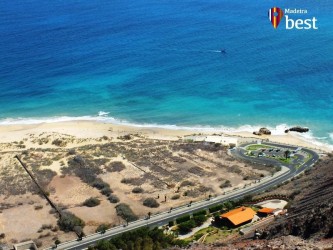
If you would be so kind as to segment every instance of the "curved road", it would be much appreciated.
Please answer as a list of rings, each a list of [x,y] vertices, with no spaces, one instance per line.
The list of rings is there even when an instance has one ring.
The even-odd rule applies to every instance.
[[[281,172],[276,173],[274,177],[264,177],[261,181],[246,188],[234,191],[206,200],[192,203],[191,206],[187,205],[181,207],[175,208],[170,212],[166,212],[154,215],[152,215],[150,219],[141,219],[130,223],[126,226],[120,226],[109,229],[103,234],[97,233],[83,237],[81,241],[75,240],[59,244],[56,249],[63,249],[74,250],[85,249],[89,246],[95,244],[98,240],[107,239],[119,235],[125,232],[148,226],[158,226],[163,225],[177,218],[187,214],[202,210],[229,200],[233,200],[241,198],[246,195],[252,194],[264,191],[289,179],[297,175],[308,168],[310,168],[319,158],[318,154],[311,150],[302,148],[302,150],[309,154],[311,158],[299,168],[291,164],[285,166],[289,170],[283,173]],[[282,163],[276,160],[264,158],[257,158],[249,157],[244,154],[245,150],[241,148],[249,144],[245,144],[241,147],[231,151],[232,154],[237,158],[239,158],[252,161],[253,163],[266,164],[283,165]],[[288,148],[294,150],[298,147],[288,146],[272,143],[262,143],[270,146]]]

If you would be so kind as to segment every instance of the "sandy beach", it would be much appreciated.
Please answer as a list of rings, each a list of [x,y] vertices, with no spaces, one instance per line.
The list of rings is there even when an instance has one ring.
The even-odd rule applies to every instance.
[[[187,135],[197,134],[210,135],[215,133],[239,137],[248,137],[262,139],[268,139],[273,142],[277,142],[281,143],[301,146],[326,152],[331,152],[332,150],[329,146],[322,144],[313,142],[304,138],[299,133],[293,132],[283,135],[266,135],[258,136],[254,135],[250,132],[236,132],[220,130],[222,131],[214,130],[210,131],[206,129],[196,129],[192,130],[188,129],[169,129],[154,127],[143,127],[127,125],[123,125],[93,121],[81,121],[58,122],[50,123],[45,123],[29,125],[6,125],[0,126],[0,143],[8,143],[25,139],[25,144],[27,148],[31,147],[35,147],[28,138],[39,137],[48,134],[49,137],[57,137],[56,133],[64,135],[83,139],[79,142],[76,141],[69,145],[74,146],[89,144],[90,139],[100,138],[104,136],[115,138],[128,134],[139,134],[147,138],[163,140],[177,140],[182,138]]]

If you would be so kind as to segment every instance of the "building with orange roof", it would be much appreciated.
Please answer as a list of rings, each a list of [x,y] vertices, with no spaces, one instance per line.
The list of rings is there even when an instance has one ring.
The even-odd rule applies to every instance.
[[[260,208],[262,209],[258,210],[258,215],[261,216],[265,217],[269,215],[273,215],[275,210],[276,209],[269,208],[263,207],[265,208]]]
[[[230,211],[221,215],[220,214],[221,223],[226,226],[231,227],[237,227],[245,224],[251,222],[256,214],[256,212],[250,208],[248,207],[239,207],[241,208],[237,208]]]

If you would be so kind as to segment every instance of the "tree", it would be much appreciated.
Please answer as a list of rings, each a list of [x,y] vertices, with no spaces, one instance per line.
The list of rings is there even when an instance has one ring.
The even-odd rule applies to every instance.
[[[191,231],[196,225],[194,220],[190,220],[179,224],[178,227],[179,231],[181,234],[185,234]]]
[[[56,247],[61,243],[59,239],[56,239],[55,242],[54,242]]]
[[[136,238],[134,245],[135,246],[135,250],[142,250],[142,245],[143,239],[141,237],[137,237],[139,238]]]
[[[130,241],[127,242],[127,250],[136,250],[135,247],[134,242],[130,240]]]
[[[143,241],[143,245],[142,250],[153,250],[154,244],[153,240],[148,236],[144,238]]]
[[[195,222],[196,226],[201,226],[207,219],[205,215],[196,215],[198,216],[194,216],[193,219]]]
[[[291,152],[288,150],[287,149],[284,153],[284,155],[286,159],[290,157]]]
[[[100,242],[99,240],[95,248],[95,249],[102,250],[117,250],[117,248],[107,240],[101,240]]]

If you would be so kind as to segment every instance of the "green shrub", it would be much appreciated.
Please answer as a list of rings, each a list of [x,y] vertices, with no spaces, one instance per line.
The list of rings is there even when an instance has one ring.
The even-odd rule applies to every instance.
[[[120,172],[126,168],[124,164],[122,163],[124,162],[116,161],[115,162],[111,162],[107,167],[106,165],[106,170],[109,172]]]
[[[108,198],[108,200],[112,203],[117,203],[121,200],[115,195],[113,194],[110,194]]]
[[[193,213],[193,216],[204,215],[208,214],[207,213],[206,210],[201,210],[203,211],[200,211]]]
[[[178,227],[178,229],[181,234],[185,234],[190,232],[196,225],[195,221],[194,220],[190,220],[179,224]]]
[[[151,208],[155,208],[159,207],[159,203],[153,198],[147,198],[143,201],[143,205]]]
[[[183,216],[181,217],[176,219],[177,224],[179,224],[190,220],[190,215],[185,215],[187,216]]]
[[[66,211],[67,212],[63,212],[61,217],[60,217],[58,221],[58,225],[60,229],[66,232],[73,231],[78,227],[83,228],[85,225],[84,221],[82,220],[78,217],[73,214],[73,213]]]
[[[219,205],[217,205],[209,208],[209,212],[212,213],[219,211],[223,208],[223,205],[221,204]]]
[[[108,183],[104,182],[102,179],[98,178],[96,178],[94,182],[93,181],[92,186],[100,190],[101,190],[107,187],[110,187]]]
[[[109,229],[111,227],[110,224],[102,224],[98,226],[96,230],[96,233],[105,233],[105,231]]]
[[[204,215],[196,215],[198,216],[194,216],[193,219],[196,225],[197,226],[201,226],[207,219],[208,218]]]
[[[106,196],[110,196],[111,194],[112,192],[113,194],[113,190],[109,187],[105,187],[101,190],[101,194],[105,195]]]
[[[143,188],[139,187],[136,187],[132,189],[132,192],[135,193],[143,193],[144,192]]]
[[[127,204],[123,203],[120,203],[120,204],[116,206],[116,211],[118,216],[120,216],[128,222],[137,220],[138,218]]]
[[[99,205],[100,204],[100,200],[96,198],[92,197],[87,199],[83,202],[84,207],[85,206],[90,207],[94,207]]]

